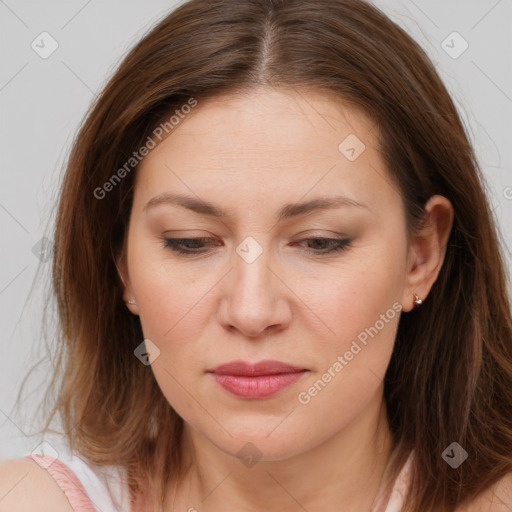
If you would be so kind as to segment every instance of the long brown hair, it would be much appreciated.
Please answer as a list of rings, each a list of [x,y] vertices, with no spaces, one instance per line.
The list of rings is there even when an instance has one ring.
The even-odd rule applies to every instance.
[[[471,500],[512,471],[512,320],[499,236],[485,193],[485,184],[471,144],[447,90],[421,47],[403,30],[375,7],[362,0],[188,0],[164,18],[129,52],[90,109],[75,140],[61,188],[54,237],[53,282],[60,324],[58,363],[51,384],[58,394],[43,432],[58,411],[71,446],[96,465],[119,465],[125,468],[132,493],[162,502],[165,484],[182,470],[179,447],[183,421],[167,403],[150,369],[133,356],[143,337],[140,322],[125,306],[115,260],[122,251],[131,208],[136,162],[126,163],[154,134],[159,122],[192,100],[200,103],[216,95],[263,85],[291,87],[300,92],[313,88],[364,110],[378,126],[383,158],[391,178],[398,185],[406,205],[408,235],[420,227],[425,203],[434,193],[448,197],[454,208],[454,221],[440,274],[423,306],[401,316],[394,350],[385,378],[385,401],[394,441],[390,467],[390,484],[412,449],[415,453],[412,481],[404,510],[448,512]],[[468,451],[468,459],[454,470],[440,455],[454,441]]]

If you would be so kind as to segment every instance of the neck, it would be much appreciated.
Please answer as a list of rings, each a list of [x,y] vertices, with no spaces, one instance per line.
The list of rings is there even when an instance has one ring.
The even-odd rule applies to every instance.
[[[216,512],[223,510],[240,510],[245,512],[295,510],[342,510],[346,512],[371,511],[384,479],[392,445],[383,396],[383,386],[353,421],[334,436],[313,449],[278,461],[259,461],[251,467],[246,467],[235,457],[220,450],[208,439],[185,424],[182,446],[187,471],[182,481],[170,482],[164,508],[165,512],[183,511]]]

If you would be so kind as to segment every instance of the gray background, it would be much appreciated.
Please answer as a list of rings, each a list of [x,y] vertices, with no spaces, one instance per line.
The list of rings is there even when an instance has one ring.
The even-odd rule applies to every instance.
[[[0,460],[30,453],[41,441],[29,436],[34,430],[31,416],[39,405],[52,366],[46,361],[29,377],[20,414],[14,407],[21,382],[30,367],[45,354],[41,326],[49,279],[53,217],[62,170],[74,135],[91,100],[98,93],[129,48],[177,3],[173,1],[67,0],[39,2],[35,0],[0,0],[0,227],[1,231],[0,300],[1,353],[0,366]],[[437,0],[431,1],[379,0],[374,3],[409,32],[427,51],[448,87],[471,136],[486,178],[489,197],[502,234],[506,260],[510,274],[512,238],[512,29],[512,0]],[[58,44],[58,49],[45,60],[31,47],[32,43],[42,45],[39,35],[46,30]],[[50,49],[50,39],[45,39],[45,50]],[[469,46],[460,56],[465,40]],[[464,39],[451,35],[456,30]]]

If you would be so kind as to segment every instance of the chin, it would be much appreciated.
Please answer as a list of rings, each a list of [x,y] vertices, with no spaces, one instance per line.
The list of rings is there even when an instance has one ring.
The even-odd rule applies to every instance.
[[[238,458],[243,462],[243,458],[249,460],[248,467],[258,461],[262,462],[281,461],[299,454],[308,449],[306,442],[307,432],[291,432],[282,426],[275,428],[278,423],[274,423],[273,429],[264,428],[258,429],[252,429],[245,428],[237,432],[232,429],[226,428],[234,437],[230,437],[227,433],[222,439],[209,439],[222,451]]]

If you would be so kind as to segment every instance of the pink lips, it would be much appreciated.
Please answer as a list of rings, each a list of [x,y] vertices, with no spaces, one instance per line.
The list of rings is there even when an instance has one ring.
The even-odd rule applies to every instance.
[[[253,364],[242,361],[235,361],[221,365],[209,371],[219,385],[236,396],[247,398],[265,398],[273,395],[298,380],[307,370],[303,368],[295,367],[279,361],[266,360]]]

